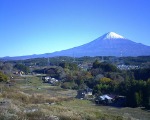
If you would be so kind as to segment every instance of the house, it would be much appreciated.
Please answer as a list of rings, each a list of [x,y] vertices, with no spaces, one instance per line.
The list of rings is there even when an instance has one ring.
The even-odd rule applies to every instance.
[[[83,90],[78,90],[76,98],[83,99],[85,96],[85,91]]]
[[[76,98],[83,99],[88,99],[90,95],[91,97],[93,94],[92,93],[92,89],[88,88],[87,88],[83,90],[78,90]]]
[[[79,64],[78,67],[79,67],[83,70],[87,71],[88,69],[92,68],[92,63],[85,63],[83,64]]]
[[[114,102],[113,101],[113,106],[118,107],[125,107],[126,105],[126,97],[124,96],[116,96]]]
[[[50,84],[56,84],[54,83],[58,82],[58,80],[54,78],[51,78],[49,81]]]
[[[115,97],[116,96],[107,94],[105,95],[99,96],[96,100],[95,102],[98,104],[102,104],[107,105],[113,103]]]
[[[121,70],[129,70],[136,69],[140,69],[140,66],[132,65],[127,65],[121,64],[123,65],[117,65],[117,68]]]
[[[42,80],[47,83],[48,82],[50,82],[48,81],[52,78],[48,76],[44,77],[42,77]]]
[[[126,106],[126,97],[125,96],[121,96],[117,95],[105,94],[107,95],[98,96],[100,97],[96,98],[95,103],[96,101],[96,104],[108,105],[116,107],[122,107]]]
[[[18,71],[13,73],[16,75],[20,75],[21,76],[26,73],[22,72],[24,71]]]
[[[52,78],[48,76],[44,77],[42,79],[45,83],[56,84],[54,83],[58,82],[58,80],[54,78]]]
[[[86,88],[85,91],[87,95],[92,95],[93,90],[89,88]]]

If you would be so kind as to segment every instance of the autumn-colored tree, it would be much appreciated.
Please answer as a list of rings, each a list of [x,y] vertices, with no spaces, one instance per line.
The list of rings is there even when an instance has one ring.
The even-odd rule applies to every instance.
[[[104,84],[108,84],[113,81],[109,78],[105,77],[104,77],[100,79],[100,83]]]

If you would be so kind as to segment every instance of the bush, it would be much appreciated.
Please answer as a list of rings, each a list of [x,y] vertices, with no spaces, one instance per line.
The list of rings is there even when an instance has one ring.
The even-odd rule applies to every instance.
[[[5,81],[9,80],[8,79],[8,77],[4,74],[1,72],[0,73],[0,82]]]
[[[62,83],[61,87],[65,89],[77,89],[78,87],[78,85],[73,82],[66,82]]]

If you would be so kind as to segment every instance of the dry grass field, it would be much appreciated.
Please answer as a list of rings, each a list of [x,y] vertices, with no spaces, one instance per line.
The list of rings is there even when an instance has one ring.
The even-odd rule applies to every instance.
[[[69,90],[61,89],[60,87],[56,86],[50,86],[49,84],[43,83],[42,82],[40,78],[36,77],[31,77],[31,76],[26,78],[24,77],[19,77],[16,79],[14,79],[14,83],[12,85],[8,85],[3,83],[0,84],[0,120],[150,120],[150,112],[142,110],[139,108],[116,108],[105,106],[98,106],[96,105],[92,102],[87,100],[83,100],[75,99],[74,97],[76,96],[77,92],[74,90]]]

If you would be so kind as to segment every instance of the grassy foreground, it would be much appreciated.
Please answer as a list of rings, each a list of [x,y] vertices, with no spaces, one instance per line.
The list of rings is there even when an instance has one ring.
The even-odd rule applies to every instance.
[[[150,119],[150,113],[146,111],[139,110],[138,112],[136,108],[137,113],[133,111],[135,111],[135,109],[129,108],[123,108],[121,109],[102,106],[97,106],[92,102],[91,101],[75,99],[76,91],[72,90],[65,90],[58,87],[52,86],[48,84],[43,84],[39,77],[33,77],[23,78],[19,77],[21,78],[15,78],[13,87],[2,83],[0,85],[1,90],[0,95],[0,120],[125,120],[142,119],[146,120]],[[142,115],[139,115],[139,111],[140,113]],[[138,115],[133,115],[136,114]]]

